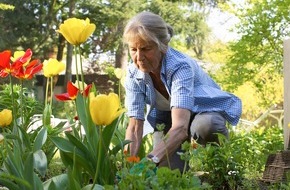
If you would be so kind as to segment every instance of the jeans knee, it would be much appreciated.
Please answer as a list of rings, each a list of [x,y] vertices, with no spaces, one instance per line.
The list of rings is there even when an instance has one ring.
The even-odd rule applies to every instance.
[[[218,137],[217,133],[222,134],[228,137],[228,130],[226,126],[226,121],[222,115],[218,113],[214,112],[208,112],[210,113],[206,113],[198,114],[192,122],[190,127],[190,131],[192,136],[197,142],[201,144],[205,144],[209,142],[217,142],[218,144]]]

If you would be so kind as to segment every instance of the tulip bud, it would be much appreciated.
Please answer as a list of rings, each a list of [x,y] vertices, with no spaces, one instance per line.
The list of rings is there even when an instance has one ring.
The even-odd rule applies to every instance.
[[[0,112],[0,125],[1,127],[5,127],[10,125],[12,121],[12,111],[7,109],[4,109],[4,110]]]
[[[46,126],[50,126],[51,120],[51,109],[49,104],[47,104],[43,112],[43,119],[42,117],[43,125]]]

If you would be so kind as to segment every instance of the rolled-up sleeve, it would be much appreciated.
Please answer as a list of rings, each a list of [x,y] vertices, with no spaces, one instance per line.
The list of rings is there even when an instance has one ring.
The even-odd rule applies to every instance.
[[[194,105],[194,87],[193,89],[194,83],[194,74],[191,68],[188,64],[181,64],[180,68],[175,71],[172,75],[171,88],[171,107],[174,107],[187,109],[193,111]]]

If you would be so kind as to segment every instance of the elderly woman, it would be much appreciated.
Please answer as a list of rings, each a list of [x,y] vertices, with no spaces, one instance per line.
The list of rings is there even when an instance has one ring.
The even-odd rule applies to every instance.
[[[177,168],[183,170],[184,163],[177,153],[180,149],[181,144],[192,137],[199,143],[204,145],[209,142],[218,142],[217,133],[222,134],[227,137],[228,133],[226,125],[226,121],[233,125],[238,123],[241,113],[241,102],[239,98],[229,93],[222,90],[197,63],[194,59],[168,46],[174,30],[158,15],[148,12],[141,12],[132,18],[125,27],[123,36],[125,44],[128,45],[130,56],[134,64],[129,64],[125,83],[127,115],[129,116],[129,123],[126,132],[126,139],[131,140],[128,149],[131,155],[137,156],[142,139],[145,116],[147,111],[147,120],[154,129],[153,139],[154,147],[147,157],[159,166],[169,166],[173,169]],[[163,132],[167,137],[161,140],[157,132],[159,130],[155,127],[159,124],[165,124]]]

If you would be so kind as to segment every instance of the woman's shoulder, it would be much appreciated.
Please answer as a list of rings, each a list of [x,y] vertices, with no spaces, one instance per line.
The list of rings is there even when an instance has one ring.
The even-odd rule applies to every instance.
[[[179,62],[186,62],[190,63],[192,62],[196,63],[196,60],[188,55],[182,52],[171,47],[169,47],[166,53],[166,56],[165,57],[167,60],[168,61],[172,60],[176,62],[176,61]]]
[[[167,69],[172,68],[172,69],[176,69],[180,67],[180,66],[191,67],[196,67],[197,65],[197,61],[193,58],[182,52],[173,48],[169,48],[167,52],[166,53],[164,60],[165,64],[167,67]]]

